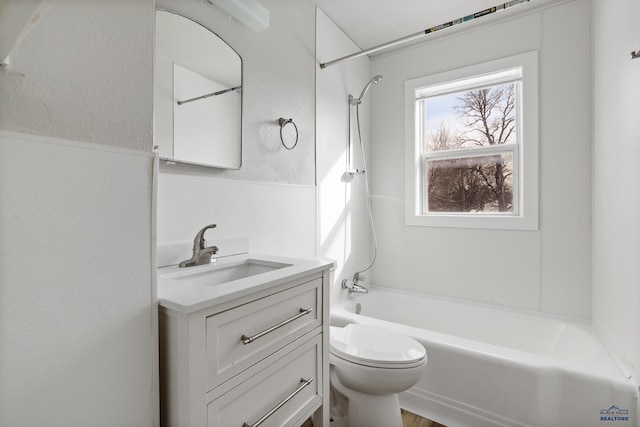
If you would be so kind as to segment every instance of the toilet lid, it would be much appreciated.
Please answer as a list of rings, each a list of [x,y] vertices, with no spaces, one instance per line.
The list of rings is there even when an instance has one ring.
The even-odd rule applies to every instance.
[[[369,366],[393,368],[406,368],[421,365],[426,358],[426,350],[419,342],[410,337],[379,328],[357,324],[349,324],[343,328],[331,328],[330,341],[330,351],[336,356],[360,364]]]

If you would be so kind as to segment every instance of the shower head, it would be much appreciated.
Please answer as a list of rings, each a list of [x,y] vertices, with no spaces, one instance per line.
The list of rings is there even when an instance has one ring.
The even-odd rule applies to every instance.
[[[383,80],[383,76],[381,75],[375,75],[371,80],[372,83],[376,84]]]
[[[357,105],[361,103],[363,98],[369,89],[373,84],[376,84],[383,80],[383,76],[381,75],[376,75],[369,81],[363,89],[359,97],[354,99],[351,95],[350,98],[350,104],[353,105]]]

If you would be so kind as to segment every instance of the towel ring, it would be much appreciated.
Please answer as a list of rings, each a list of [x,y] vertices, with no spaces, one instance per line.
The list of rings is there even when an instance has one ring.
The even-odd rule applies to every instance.
[[[292,117],[288,119],[281,118],[279,119],[280,129],[280,137],[282,144],[287,150],[291,150],[297,145],[298,141],[298,131],[297,127],[293,121]],[[295,130],[295,141],[292,146],[287,146],[284,140],[283,134],[283,130],[286,125],[289,125],[287,124],[292,124]]]

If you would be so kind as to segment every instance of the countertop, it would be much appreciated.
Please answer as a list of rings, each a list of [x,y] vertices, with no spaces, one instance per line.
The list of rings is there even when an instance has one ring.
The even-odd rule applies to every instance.
[[[281,284],[335,267],[334,261],[326,259],[290,258],[264,254],[246,253],[218,259],[210,264],[199,266],[180,268],[176,265],[158,268],[157,273],[158,305],[182,313],[187,314],[276,286]],[[207,284],[207,274],[214,271],[246,262],[248,260],[258,260],[258,262],[286,264],[286,266],[262,273],[213,285]]]

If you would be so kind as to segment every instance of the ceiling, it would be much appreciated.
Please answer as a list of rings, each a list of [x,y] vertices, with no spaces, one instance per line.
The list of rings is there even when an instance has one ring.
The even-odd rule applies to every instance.
[[[502,3],[498,0],[313,0],[334,22],[340,28],[362,49],[366,49],[417,33],[426,29],[484,10]],[[531,0],[527,3],[514,7],[513,11],[534,7],[561,0]]]

